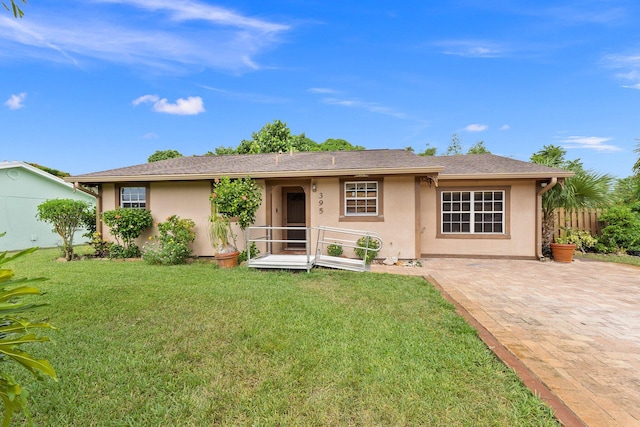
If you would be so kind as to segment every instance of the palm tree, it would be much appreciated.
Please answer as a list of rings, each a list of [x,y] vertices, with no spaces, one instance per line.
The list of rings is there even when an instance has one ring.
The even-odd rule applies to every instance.
[[[574,177],[566,178],[563,184],[558,184],[542,195],[542,248],[544,254],[548,254],[555,230],[554,212],[562,207],[566,211],[573,211],[581,209],[600,207],[611,202],[611,187],[614,181],[614,177],[608,174],[603,174],[590,170],[584,169],[580,160],[567,161],[564,157],[567,151],[558,146],[548,145],[531,157],[531,162],[569,170],[575,173]]]

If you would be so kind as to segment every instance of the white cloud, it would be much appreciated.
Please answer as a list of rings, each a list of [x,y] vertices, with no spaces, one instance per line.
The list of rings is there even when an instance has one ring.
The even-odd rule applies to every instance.
[[[157,139],[158,137],[159,136],[155,133],[153,132],[149,132],[142,136],[143,139]]]
[[[467,126],[463,129],[469,132],[481,132],[486,130],[490,127],[488,125],[480,124],[471,124]]]
[[[255,70],[262,68],[254,57],[280,43],[280,36],[292,27],[288,25],[242,15],[231,10],[196,1],[142,0],[121,1],[117,0],[99,0],[94,2],[58,5],[39,14],[35,9],[26,20],[16,20],[0,15],[0,57],[15,59],[27,58],[70,63],[75,66],[84,67],[87,61],[96,60],[155,69],[162,72],[181,72],[192,70],[201,71],[203,67],[237,71]]]
[[[157,102],[160,98],[156,95],[143,95],[132,102],[134,106],[136,106],[142,103],[144,103],[148,102],[153,103]]]
[[[449,55],[454,55],[466,57],[489,58],[495,58],[504,56],[508,52],[506,48],[493,42],[478,40],[450,40],[437,42],[435,45],[443,49],[442,53]]]
[[[622,71],[615,74],[615,77],[624,81],[629,82],[629,84],[621,86],[625,88],[640,89],[640,55],[634,54],[627,55],[619,54],[605,55],[601,62],[606,67]]]
[[[510,126],[507,124],[506,124],[502,126],[501,125],[500,130],[505,131],[510,129]]]
[[[169,0],[96,0],[102,3],[122,4],[136,7],[147,10],[151,12],[164,12],[169,14],[171,19],[179,22],[184,21],[204,21],[223,25],[257,30],[263,32],[276,32],[288,29],[288,25],[270,23],[262,20],[246,17],[227,9],[195,1],[183,1],[177,2]]]
[[[325,94],[335,94],[339,92],[335,90],[328,88],[321,88],[316,87],[308,89],[308,92],[312,93]]]
[[[12,94],[8,100],[4,103],[9,109],[14,110],[24,108],[24,101],[26,98],[27,94],[23,92],[19,94],[18,95]]]
[[[337,105],[347,107],[360,109],[371,112],[405,120],[409,118],[406,113],[400,112],[377,103],[351,99],[325,98],[322,101],[327,104],[332,105]]]
[[[622,151],[622,149],[613,145],[605,144],[607,142],[612,140],[614,138],[606,137],[599,137],[593,136],[589,137],[581,136],[569,136],[559,140],[563,145],[564,148],[571,149],[589,149],[597,151],[606,152]]]
[[[152,107],[153,111],[170,114],[179,115],[196,115],[205,112],[202,98],[198,96],[193,96],[186,98],[178,98],[175,103],[171,103],[165,98],[160,99],[157,95],[144,95],[134,100],[132,105],[136,106],[142,103],[153,103]]]

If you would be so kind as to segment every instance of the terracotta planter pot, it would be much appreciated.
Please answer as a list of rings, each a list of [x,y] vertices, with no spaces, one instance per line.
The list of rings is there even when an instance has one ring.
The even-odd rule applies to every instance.
[[[552,253],[553,258],[555,262],[565,262],[569,263],[573,261],[573,257],[577,246],[574,244],[567,244],[551,243],[550,245]]]
[[[215,257],[217,264],[219,268],[232,268],[237,266],[239,253],[238,250],[234,252],[228,253],[216,254]]]

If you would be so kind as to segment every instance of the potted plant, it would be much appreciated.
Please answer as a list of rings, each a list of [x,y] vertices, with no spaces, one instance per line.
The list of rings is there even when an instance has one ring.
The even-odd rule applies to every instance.
[[[210,196],[211,206],[211,215],[209,219],[209,232],[218,265],[222,267],[232,267],[236,265],[240,253],[236,247],[236,237],[231,228],[231,219],[235,218],[242,231],[255,222],[255,214],[262,201],[262,190],[252,178],[243,178],[232,180],[225,176],[214,180],[213,190]]]
[[[213,207],[212,214],[209,218],[209,234],[211,242],[215,252],[215,258],[219,267],[224,268],[236,267],[239,253],[236,247],[235,235],[232,230],[229,218],[219,213]]]
[[[611,175],[598,173],[594,171],[585,169],[579,159],[572,161],[565,159],[566,150],[560,147],[552,145],[547,145],[541,150],[531,156],[530,160],[535,163],[574,172],[574,176],[566,179],[561,183],[547,186],[542,196],[542,251],[546,257],[549,253],[555,230],[555,218],[554,214],[557,209],[562,208],[569,211],[606,205],[610,200],[611,196],[609,190],[614,179]]]
[[[554,242],[550,243],[550,247],[553,259],[556,262],[564,262],[569,263],[573,261],[573,257],[577,246],[575,243],[569,243],[569,239],[565,236],[559,236],[554,239]]]
[[[594,247],[598,241],[589,232],[582,230],[578,230],[567,227],[563,227],[563,232],[561,235],[554,238],[554,242],[550,244],[552,255],[555,262],[572,262],[574,254],[577,249],[584,253],[585,249]]]

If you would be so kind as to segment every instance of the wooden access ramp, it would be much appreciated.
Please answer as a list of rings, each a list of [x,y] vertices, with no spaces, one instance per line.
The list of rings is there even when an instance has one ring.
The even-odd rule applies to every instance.
[[[288,227],[266,226],[253,226],[247,228],[247,249],[254,245],[262,252],[258,256],[253,258],[249,255],[247,261],[247,266],[252,268],[275,269],[303,269],[308,272],[314,266],[364,272],[369,270],[369,266],[366,262],[367,256],[373,250],[370,246],[377,246],[376,253],[382,248],[383,242],[380,236],[376,233],[367,231],[320,226],[316,227]],[[364,257],[353,258],[344,256],[332,256],[327,254],[327,248],[330,244],[342,247],[344,255],[357,249]],[[293,244],[301,245],[297,251],[281,251],[273,253],[274,244]],[[304,231],[305,239],[301,240],[284,239],[288,231]],[[375,244],[364,246],[357,242],[364,237]],[[317,235],[316,242],[312,245],[312,233]]]

